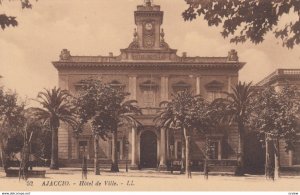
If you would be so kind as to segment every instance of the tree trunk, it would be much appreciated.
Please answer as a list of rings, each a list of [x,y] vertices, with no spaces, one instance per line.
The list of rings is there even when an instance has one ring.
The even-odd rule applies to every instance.
[[[99,157],[99,136],[95,135],[94,136],[94,171],[95,175],[100,175]]]
[[[58,128],[52,128],[52,147],[51,160],[50,169],[54,170],[58,170],[59,169],[58,162]]]
[[[275,181],[277,179],[279,179],[280,169],[280,155],[279,144],[279,140],[277,139],[275,140],[274,141],[274,161],[275,159],[274,166],[274,177]]]
[[[270,179],[274,180],[274,171],[275,163],[274,145],[273,140],[269,140],[271,139],[267,136],[266,137],[266,164],[265,171],[266,179]]]
[[[189,149],[190,140],[190,136],[186,136],[186,155],[185,153],[186,158],[185,161],[186,159],[185,163],[186,167],[185,168],[185,175],[189,178],[191,178],[191,172],[190,167],[191,169],[190,164],[190,149],[189,151],[190,147]]]
[[[4,151],[4,147],[2,141],[0,141],[0,153],[1,157],[0,155],[2,166],[6,173],[7,168],[6,163],[6,156]]]
[[[112,154],[112,159],[111,172],[119,172],[118,161],[118,141],[117,137],[118,139],[118,134],[117,130],[114,130],[112,137],[112,140],[113,144],[112,142],[113,147]]]
[[[266,148],[265,155],[265,176],[267,180],[270,176],[269,175],[270,164],[269,149],[269,141],[267,140],[267,136],[266,134],[265,143]]]
[[[238,176],[240,176],[244,175],[244,144],[245,130],[244,126],[242,122],[238,122],[239,141],[238,149],[237,160],[237,169],[235,174]]]
[[[204,153],[205,157],[204,162],[204,178],[207,179],[208,179],[208,171],[209,173],[208,166],[208,158],[209,146],[209,142],[210,144],[209,138],[206,138],[205,149]]]
[[[29,144],[25,139],[24,147],[23,145],[21,156],[21,161],[19,173],[19,179],[24,179],[26,180],[28,175],[29,161]]]
[[[181,166],[180,174],[183,174],[185,169],[185,150],[186,152],[185,147],[185,143],[184,132],[182,132],[181,141],[181,163],[182,161]]]
[[[188,136],[187,135],[187,129],[185,128],[183,129],[185,144],[185,173],[188,177],[189,171],[189,141],[190,137]]]

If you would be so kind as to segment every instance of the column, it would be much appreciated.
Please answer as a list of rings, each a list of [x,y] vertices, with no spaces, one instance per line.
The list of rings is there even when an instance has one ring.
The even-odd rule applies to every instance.
[[[166,132],[165,128],[162,128],[161,131],[161,135],[160,139],[161,137],[160,144],[160,161],[159,170],[165,170],[167,169],[166,162],[166,138],[165,134],[166,136]]]
[[[169,138],[170,134],[168,129],[166,132],[166,156],[169,161],[171,155],[170,154],[170,136]]]
[[[130,99],[135,100],[137,99],[137,78],[134,74],[134,76],[129,76],[129,87]]]
[[[177,160],[178,152],[177,154],[178,148],[178,141],[175,141],[174,146],[174,158],[172,158]]]
[[[222,147],[221,143],[223,142],[219,141],[218,142],[218,160],[221,160],[222,158]]]
[[[161,91],[161,101],[168,101],[168,77],[166,76],[162,76],[161,79],[161,87],[160,85]]]
[[[293,164],[293,151],[290,150],[288,156],[289,154],[289,166],[292,166]]]
[[[201,93],[201,78],[202,77],[198,76],[196,78],[196,95],[200,95]]]
[[[120,153],[119,157],[120,155],[120,160],[123,160],[123,156],[124,152],[123,147],[124,145],[123,140],[120,140]]]
[[[136,145],[136,128],[132,128],[132,136],[131,145],[132,143],[131,152],[131,165],[130,169],[138,169],[138,167],[136,161],[136,148],[137,150]]]
[[[232,88],[231,84],[232,86],[231,82],[232,84],[231,80],[231,76],[229,76],[228,79],[228,93],[231,93],[231,86]]]

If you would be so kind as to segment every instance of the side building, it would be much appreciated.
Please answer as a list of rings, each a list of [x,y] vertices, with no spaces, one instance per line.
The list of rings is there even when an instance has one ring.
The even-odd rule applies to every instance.
[[[284,86],[289,85],[293,85],[297,87],[300,91],[300,69],[278,69],[272,73],[265,78],[263,80],[256,84],[259,87],[275,86],[275,90],[279,90],[283,88]],[[283,141],[280,142],[280,164],[283,170],[296,170],[300,171],[300,119],[299,119],[297,131],[297,140],[294,146],[295,146],[294,151],[285,152],[285,142]]]
[[[159,5],[155,5],[148,0],[142,5],[138,5],[134,17],[136,28],[133,35],[133,39],[128,48],[120,49],[121,54],[116,56],[111,53],[107,56],[73,56],[67,49],[63,49],[59,60],[52,63],[58,71],[59,81],[59,87],[68,90],[75,95],[83,80],[90,78],[98,79],[113,86],[121,86],[131,94],[130,99],[137,100],[139,105],[142,109],[144,115],[137,117],[143,126],[139,128],[125,127],[121,129],[118,135],[118,156],[122,167],[128,159],[132,169],[141,168],[157,168],[166,169],[171,159],[180,161],[182,153],[182,140],[180,132],[170,136],[168,131],[156,127],[153,121],[154,117],[160,112],[159,103],[171,99],[173,94],[184,89],[189,89],[195,94],[199,94],[210,101],[222,96],[221,90],[230,92],[232,86],[238,83],[239,70],[246,64],[239,61],[237,53],[234,49],[223,57],[190,57],[185,53],[178,57],[177,50],[171,49],[165,40],[165,34],[162,27],[164,14]],[[80,137],[74,137],[70,127],[62,125],[59,131],[59,155],[60,163],[65,166],[75,166],[79,164],[83,155],[86,154],[88,159],[92,160],[94,155],[92,134],[88,126]],[[226,126],[212,134],[210,146],[213,152],[210,157],[212,162],[221,166],[235,166],[237,159],[238,136],[236,127],[230,127]],[[192,141],[192,160],[195,165],[201,166],[203,162],[204,139],[195,134]],[[101,166],[109,165],[112,152],[112,141],[110,137],[105,141],[101,141]]]

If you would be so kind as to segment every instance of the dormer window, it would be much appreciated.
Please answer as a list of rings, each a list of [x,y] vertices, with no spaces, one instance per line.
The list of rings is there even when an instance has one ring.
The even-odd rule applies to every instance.
[[[173,90],[176,94],[177,93],[181,91],[188,90],[191,88],[191,85],[183,81],[180,81],[172,85]]]
[[[222,82],[215,80],[211,82],[206,85],[205,86],[206,89],[208,93],[208,100],[211,101],[212,101],[218,98],[221,98],[221,92],[223,91],[224,85]]]

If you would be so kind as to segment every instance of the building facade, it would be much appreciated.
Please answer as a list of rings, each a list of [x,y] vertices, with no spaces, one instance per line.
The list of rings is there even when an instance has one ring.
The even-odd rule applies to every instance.
[[[177,56],[177,50],[173,49],[166,43],[164,31],[162,27],[164,12],[156,5],[146,0],[143,5],[138,5],[134,14],[135,28],[132,41],[127,48],[120,50],[120,55],[115,56],[111,53],[107,56],[73,56],[67,49],[63,49],[59,60],[52,63],[58,71],[59,79],[59,87],[75,93],[83,80],[90,78],[98,79],[114,86],[121,86],[131,94],[129,99],[137,100],[144,115],[136,117],[143,126],[139,128],[126,127],[119,129],[118,142],[118,153],[121,167],[127,159],[132,168],[146,168],[167,167],[169,160],[181,159],[182,151],[182,138],[180,133],[171,136],[163,129],[158,129],[153,122],[154,117],[159,113],[159,102],[171,100],[173,94],[184,89],[190,89],[194,94],[198,94],[209,100],[222,96],[221,90],[230,92],[232,86],[238,82],[238,73],[245,63],[239,62],[237,52],[233,50],[223,57],[190,57],[185,53]],[[88,126],[80,137],[74,137],[71,128],[62,125],[59,131],[59,155],[60,161],[63,165],[70,166],[74,163],[79,162],[83,154],[87,153],[88,159],[93,159],[93,141],[91,132]],[[223,127],[213,135],[211,145],[213,152],[211,159],[220,164],[225,165],[236,162],[237,156],[238,136],[236,127]],[[200,164],[203,159],[204,139],[198,135],[194,135],[192,142],[192,161]],[[101,141],[100,152],[102,167],[110,162],[112,150],[112,142],[110,138]]]
[[[283,88],[284,86],[291,85],[296,86],[300,91],[300,69],[278,69],[272,73],[265,78],[257,84],[257,86],[262,87],[270,86],[274,86],[277,91]],[[300,168],[300,120],[299,118],[298,127],[296,130],[297,134],[297,140],[294,146],[294,151],[285,152],[285,142],[282,140],[280,143],[280,164],[283,169],[288,168],[288,169],[292,168],[296,169]]]

